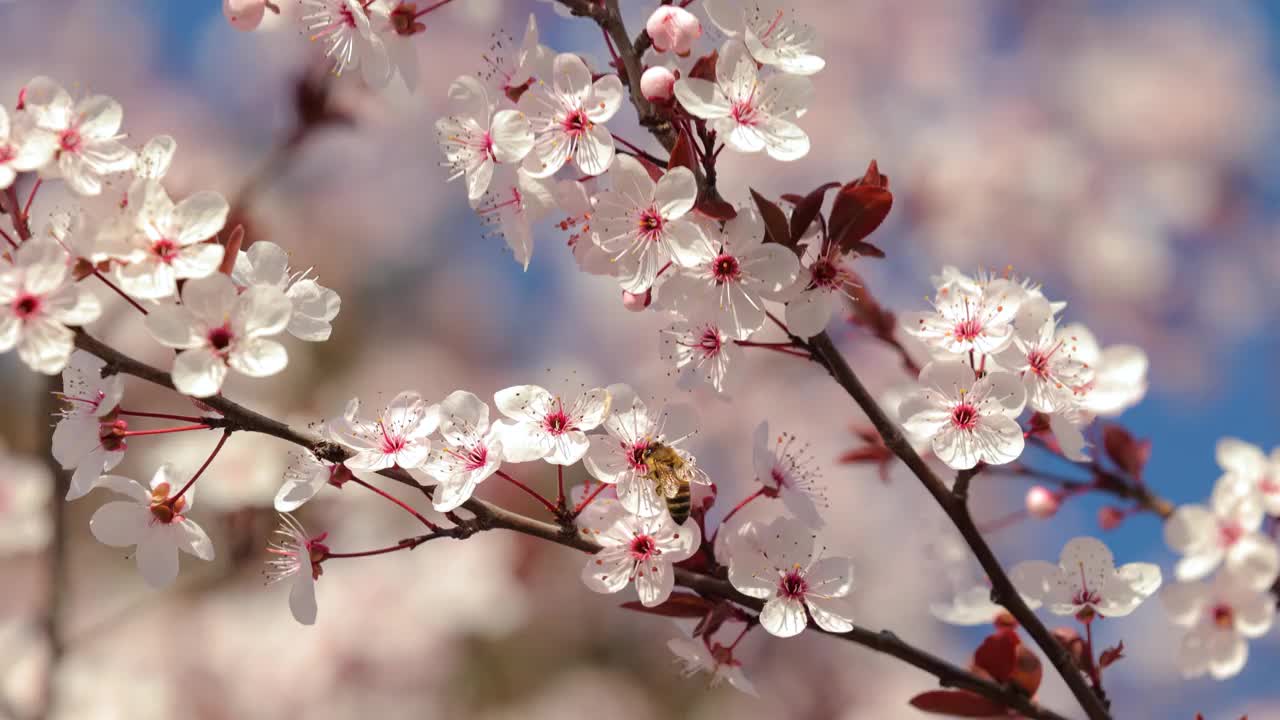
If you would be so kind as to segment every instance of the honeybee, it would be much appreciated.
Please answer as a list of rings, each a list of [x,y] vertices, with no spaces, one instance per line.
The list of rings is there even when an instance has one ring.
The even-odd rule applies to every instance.
[[[691,509],[691,482],[704,482],[700,471],[671,447],[660,442],[651,441],[643,451],[642,460],[647,470],[646,477],[654,483],[658,496],[663,499],[674,522],[681,525],[689,516]]]

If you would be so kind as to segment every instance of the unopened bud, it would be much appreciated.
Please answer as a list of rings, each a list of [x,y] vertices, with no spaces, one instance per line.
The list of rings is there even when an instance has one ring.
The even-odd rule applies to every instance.
[[[1026,509],[1031,516],[1040,519],[1046,519],[1055,515],[1061,506],[1061,499],[1059,495],[1043,486],[1037,485],[1028,490],[1025,499]]]
[[[1113,530],[1121,524],[1127,515],[1123,509],[1113,506],[1105,506],[1098,511],[1098,522],[1101,529],[1105,531]]]
[[[654,49],[659,52],[673,51],[682,57],[689,54],[695,41],[702,35],[702,29],[697,17],[687,10],[672,6],[661,6],[651,15],[646,23],[646,30],[653,43]]]
[[[659,103],[669,102],[673,97],[676,78],[673,72],[666,67],[658,66],[652,66],[645,70],[640,81],[641,91],[645,98],[652,102]]]
[[[640,312],[646,309],[650,305],[652,298],[652,294],[650,290],[646,290],[644,293],[636,294],[625,291],[622,294],[622,301],[625,308],[633,312]]]
[[[262,21],[266,7],[266,0],[223,0],[223,14],[235,29],[243,31],[251,31],[257,28]]]

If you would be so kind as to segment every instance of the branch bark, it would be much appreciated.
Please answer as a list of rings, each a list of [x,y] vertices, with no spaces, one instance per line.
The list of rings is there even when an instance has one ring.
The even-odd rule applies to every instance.
[[[868,417],[888,448],[907,465],[950,519],[980,563],[991,582],[993,600],[1007,609],[1020,623],[1048,658],[1091,720],[1108,720],[1111,716],[1104,702],[1091,689],[1080,669],[1064,647],[1056,641],[1045,626],[1023,600],[979,530],[969,512],[963,493],[953,493],[944,482],[924,461],[907,440],[895,422],[880,407],[824,331],[807,342],[815,360],[824,366],[836,381],[854,400]],[[967,477],[962,485],[967,488]]]
[[[968,690],[1013,709],[1026,717],[1038,720],[1067,720],[1064,716],[1041,706],[1016,688],[999,685],[905,642],[888,630],[877,631],[856,626],[848,633],[825,633],[899,659],[937,678],[941,686]],[[506,530],[538,538],[588,553],[597,552],[600,546],[574,529],[537,520],[473,497],[461,506],[474,517],[464,521],[464,531],[446,532],[448,536],[461,539],[475,532],[490,530]],[[251,431],[269,435],[300,446],[327,461],[340,462],[351,456],[351,451],[316,435],[298,430],[219,395],[201,401],[223,416],[218,424],[234,431]],[[76,346],[106,361],[105,372],[123,373],[170,389],[174,387],[168,373],[139,361],[92,337],[82,330],[76,330]],[[708,575],[677,568],[676,579],[678,584],[705,595],[730,601],[759,612],[763,605],[761,600],[743,595],[724,580]],[[406,469],[394,467],[378,473],[430,496],[431,488],[420,484]]]

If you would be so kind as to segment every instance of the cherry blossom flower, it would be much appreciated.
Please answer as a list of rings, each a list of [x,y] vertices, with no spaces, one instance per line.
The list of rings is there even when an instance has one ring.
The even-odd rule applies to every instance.
[[[775,437],[770,434],[768,421],[763,421],[755,430],[753,436],[753,463],[757,480],[763,484],[767,495],[780,498],[787,509],[799,520],[812,528],[821,528],[824,523],[819,513],[819,508],[824,510],[829,508],[817,463],[810,453],[808,445],[797,445],[798,439],[793,435],[782,433]]]
[[[1064,616],[1073,615],[1087,624],[1097,616],[1116,617],[1128,615],[1159,588],[1162,578],[1159,567],[1149,563],[1129,563],[1116,569],[1111,551],[1099,540],[1089,537],[1076,537],[1063,547],[1058,565],[1042,561],[1024,561],[1011,569],[1010,578],[1018,592],[1027,597],[1045,604],[1051,613]]]
[[[341,299],[335,291],[320,285],[314,279],[307,277],[309,270],[298,273],[290,273],[288,255],[279,245],[266,241],[258,241],[237,255],[231,276],[237,285],[243,288],[263,286],[275,288],[283,292],[292,304],[292,312],[286,331],[303,341],[320,342],[328,340],[332,331],[332,321],[340,311]]]
[[[1076,406],[1078,389],[1093,381],[1092,369],[1078,357],[1077,340],[1063,331],[1058,331],[1049,302],[1042,297],[1029,299],[1021,305],[1015,324],[1014,343],[998,356],[1000,366],[1018,374],[1022,378],[1027,390],[1027,403],[1035,412],[1052,413]]]
[[[741,692],[754,697],[758,697],[757,691],[742,670],[742,663],[734,657],[732,648],[716,643],[710,648],[704,641],[694,638],[680,637],[668,640],[668,647],[683,665],[682,672],[686,678],[702,672],[712,675],[709,683],[711,687],[716,687],[725,682]]]
[[[125,422],[117,418],[116,413],[123,394],[123,378],[119,375],[101,376],[106,362],[84,351],[76,350],[62,374],[63,389],[59,396],[66,402],[52,436],[52,454],[64,470],[75,469],[65,499],[72,500],[82,497],[92,489],[99,476],[113,469],[124,458],[126,443],[120,431],[127,428]]]
[[[558,223],[559,228],[569,234],[567,243],[570,247],[580,270],[589,274],[613,277],[617,275],[618,267],[610,255],[601,248],[596,239],[597,233],[591,222],[595,212],[595,199],[589,190],[587,181],[564,180],[555,183],[552,189],[556,207],[567,216]]]
[[[654,10],[646,22],[646,31],[653,44],[653,49],[660,53],[671,51],[681,56],[687,56],[691,51],[693,45],[702,34],[702,29],[697,17],[682,7],[663,5]]]
[[[651,412],[628,386],[614,385],[608,389],[613,398],[613,406],[604,426],[607,434],[590,435],[590,446],[584,458],[584,466],[591,475],[601,482],[615,485],[620,502],[628,512],[645,518],[665,514],[667,510],[664,497],[660,494],[646,462],[647,450],[659,444],[672,448],[684,462],[684,478],[695,484],[710,484],[709,480],[691,455],[680,446],[694,434],[695,422],[691,408],[685,405],[670,405],[655,413]]]
[[[495,423],[495,430],[501,440],[504,458],[510,462],[526,462],[541,459],[555,465],[571,465],[577,463],[588,451],[589,443],[586,432],[599,427],[610,411],[611,399],[609,389],[595,388],[584,392],[569,404],[564,398],[536,385],[506,387],[494,394],[495,405],[506,418]]]
[[[51,79],[41,76],[30,81],[24,89],[25,110],[33,120],[36,129],[52,136],[57,146],[53,161],[39,168],[44,177],[61,177],[74,192],[83,195],[99,195],[102,191],[102,176],[132,168],[135,154],[120,142],[123,135],[118,134],[122,121],[123,111],[119,103],[107,96],[93,95],[75,103],[69,93]]]
[[[495,95],[516,100],[534,79],[550,78],[556,53],[539,42],[539,31],[535,15],[530,13],[522,41],[517,47],[513,39],[503,32],[483,56],[487,69],[481,73],[481,79]]]
[[[950,280],[939,286],[933,302],[934,310],[907,314],[902,321],[903,329],[922,340],[935,351],[959,355],[972,352],[983,354],[997,353],[1009,345],[1014,337],[1013,323],[1022,301],[1024,292],[1021,286],[1005,278],[986,278],[975,281],[959,275],[959,280]]]
[[[931,447],[935,455],[951,468],[959,470],[973,468],[980,462],[994,465],[1012,462],[1023,452],[1025,442],[1022,430],[1016,420],[1025,405],[1026,393],[1021,380],[1009,373],[993,372],[976,381],[973,370],[960,361],[932,361],[921,370],[919,380],[923,388],[903,401],[899,411],[905,428],[910,434],[931,438]]]
[[[1179,506],[1165,523],[1164,536],[1169,547],[1183,556],[1174,569],[1179,581],[1194,581],[1206,576],[1223,563],[1239,579],[1257,590],[1271,585],[1280,573],[1280,553],[1274,541],[1260,531],[1264,513],[1261,497],[1255,491],[1242,487],[1237,479],[1228,474],[1216,483],[1208,506],[1193,504]]]
[[[129,500],[107,502],[95,512],[90,521],[90,529],[96,539],[106,545],[116,547],[136,546],[135,556],[138,569],[148,584],[156,588],[167,586],[176,579],[179,567],[178,555],[179,550],[211,562],[215,555],[213,545],[203,530],[185,515],[194,504],[194,488],[189,488],[181,496],[173,497],[183,484],[170,465],[164,464],[155,472],[149,490],[136,481],[123,476],[107,475],[99,479],[98,485],[124,496]]]
[[[805,156],[811,147],[809,137],[795,122],[805,111],[814,91],[808,79],[791,75],[772,75],[761,84],[756,64],[741,41],[731,39],[721,48],[716,68],[716,82],[686,76],[675,83],[674,92],[681,105],[691,114],[708,121],[708,127],[716,131],[729,147],[738,152],[753,153],[763,150],[772,158],[782,161],[793,161]]]
[[[339,76],[349,68],[356,67],[360,69],[365,80],[371,87],[381,88],[386,86],[392,74],[391,63],[387,48],[381,37],[373,31],[364,3],[354,0],[302,0],[303,12],[300,18],[312,41],[321,40],[325,46],[325,56],[334,63],[333,73]]]
[[[407,469],[419,468],[428,459],[431,448],[430,437],[440,425],[440,405],[427,403],[417,392],[405,391],[399,394],[371,421],[359,419],[359,398],[353,398],[346,407],[342,417],[329,422],[329,434],[337,441],[357,452],[343,464],[352,470],[372,472],[396,466]]]
[[[625,155],[619,157],[611,174],[614,189],[598,194],[593,222],[597,244],[618,263],[620,284],[627,292],[642,293],[652,286],[660,270],[669,262],[692,267],[700,258],[713,251],[702,227],[687,216],[693,208],[697,194],[697,181],[689,168],[677,167],[667,172],[655,183],[638,160]]]
[[[274,508],[281,513],[293,512],[318,494],[325,485],[339,487],[352,477],[345,465],[321,460],[310,453],[300,453],[285,471],[283,483],[274,499]]]
[[[683,268],[662,286],[661,294],[671,296],[676,307],[707,305],[716,313],[717,323],[737,339],[745,339],[763,326],[766,320],[765,299],[782,300],[796,282],[800,264],[794,252],[780,244],[763,242],[765,233],[763,221],[755,209],[739,209],[737,216],[727,222],[718,242],[703,242],[695,244],[692,249],[696,262]],[[698,315],[697,311],[684,311],[687,316]]]
[[[489,192],[475,206],[475,211],[484,222],[496,228],[493,232],[502,235],[518,263],[527,270],[533,250],[532,223],[542,218],[555,204],[553,194],[547,183],[528,174],[523,168],[513,170],[506,166],[499,166]]]
[[[786,306],[785,318],[788,329],[791,333],[803,338],[810,338],[825,330],[841,299],[851,297],[846,287],[856,284],[856,276],[845,266],[846,258],[837,245],[833,244],[825,249],[812,244],[807,250],[803,259],[805,264],[798,274],[797,282],[791,297]]]
[[[818,42],[814,28],[798,23],[794,17],[794,10],[785,6],[780,0],[707,0],[703,5],[712,22],[730,37],[742,37],[753,58],[762,64],[775,66],[784,72],[800,75],[811,75],[825,68],[825,61],[816,54]]]
[[[691,322],[680,321],[661,331],[661,353],[664,360],[675,365],[680,374],[681,387],[688,387],[692,379],[701,378],[718,392],[726,393],[730,386],[727,379],[731,366],[739,365],[742,351],[734,342],[734,338],[714,321]]]
[[[0,106],[0,189],[5,189],[12,185],[18,172],[24,172],[39,169],[51,161],[58,147],[56,136],[48,132],[34,131],[32,116],[26,113],[20,114],[12,121],[4,108]]]
[[[76,284],[70,275],[67,254],[55,240],[44,236],[25,241],[13,254],[12,264],[7,264],[0,258],[0,354],[16,347],[21,360],[34,371],[50,375],[59,374],[66,365],[74,348],[74,335],[68,326],[81,326],[96,320],[101,313],[101,304],[93,294]]]
[[[533,148],[534,138],[528,119],[517,110],[503,110],[496,112],[482,84],[474,78],[465,75],[457,78],[449,88],[449,98],[455,109],[453,114],[440,118],[436,123],[437,134],[450,168],[450,181],[464,175],[470,201],[478,201],[487,191],[493,175],[495,163],[515,164],[521,161]]]
[[[810,615],[819,627],[830,632],[847,632],[853,628],[850,603],[845,598],[852,589],[853,568],[850,559],[815,553],[815,537],[803,522],[783,516],[766,525],[749,522],[743,524],[728,543],[730,582],[741,592],[749,596],[766,600],[759,617],[762,628],[777,637],[791,637],[800,634],[808,624]]]
[[[1139,402],[1146,394],[1148,387],[1147,375],[1149,363],[1146,353],[1139,347],[1131,345],[1113,345],[1102,349],[1089,329],[1079,323],[1066,326],[1062,332],[1073,339],[1076,347],[1075,358],[1093,369],[1093,378],[1079,389],[1079,406],[1093,415],[1108,417],[1116,416]]]
[[[175,205],[160,183],[154,180],[141,180],[130,188],[128,202],[132,223],[113,224],[105,228],[101,240],[101,251],[122,262],[115,274],[122,289],[137,298],[154,299],[169,297],[176,292],[178,279],[204,278],[216,272],[224,256],[224,248],[216,242],[206,242],[223,229],[230,207],[223,196],[213,191],[198,192]]]
[[[555,56],[550,84],[540,79],[519,98],[518,107],[529,119],[535,136],[534,150],[525,158],[524,169],[539,179],[555,174],[571,157],[579,170],[586,175],[599,175],[607,171],[614,158],[614,141],[612,135],[603,124],[613,117],[621,105],[624,91],[621,81],[615,74],[606,75],[593,82],[591,73],[581,58],[573,54],[566,53]]]
[[[273,287],[253,287],[239,294],[232,280],[225,275],[218,273],[205,278],[189,281],[182,287],[182,305],[163,305],[153,309],[146,319],[146,326],[156,340],[166,346],[180,350],[175,360],[172,374],[175,387],[181,393],[195,397],[208,397],[219,393],[229,368],[251,377],[266,377],[282,371],[288,363],[287,351],[280,343],[270,338],[287,328],[293,305],[284,293]]]
[[[673,564],[691,558],[700,545],[701,535],[697,523],[691,519],[677,526],[668,514],[644,518],[628,515],[620,516],[611,526],[591,536],[603,547],[586,561],[582,573],[583,582],[592,591],[600,593],[617,593],[633,581],[641,604],[647,607],[659,606],[669,598],[674,586]]]
[[[0,557],[11,554],[37,551],[46,546],[54,533],[47,509],[54,481],[45,463],[36,458],[11,453],[0,444],[0,466],[5,470],[0,476]]]
[[[1275,598],[1268,589],[1256,589],[1227,570],[1215,576],[1213,582],[1175,583],[1161,592],[1161,599],[1170,618],[1177,625],[1189,628],[1181,644],[1178,662],[1183,677],[1194,678],[1209,674],[1219,681],[1237,675],[1246,664],[1248,655],[1247,639],[1263,637],[1272,627],[1276,611]]]
[[[433,450],[422,468],[437,480],[436,491],[432,498],[434,508],[441,512],[452,511],[470,499],[477,486],[500,468],[503,457],[503,447],[496,428],[490,428],[488,405],[472,393],[459,390],[446,397],[440,405],[441,420],[439,430],[447,446]]]
[[[1280,516],[1280,448],[1274,448],[1268,458],[1259,447],[1235,438],[1226,437],[1219,440],[1216,447],[1216,458],[1221,470],[1244,492],[1257,492],[1265,511],[1272,516]]]
[[[408,92],[414,93],[419,86],[420,73],[415,36],[425,30],[425,24],[417,20],[417,8],[415,3],[404,0],[374,0],[365,3],[368,14],[370,33],[384,47],[387,58],[385,74],[371,80],[366,72],[366,80],[373,88],[386,88],[393,77],[399,77]]]
[[[280,514],[281,526],[273,533],[279,538],[269,543],[267,551],[272,555],[267,561],[267,582],[271,585],[288,580],[290,587],[288,601],[291,612],[296,620],[302,625],[314,625],[318,611],[315,585],[323,571],[321,565],[330,550],[324,543],[327,533],[311,537],[301,523],[291,515]]]

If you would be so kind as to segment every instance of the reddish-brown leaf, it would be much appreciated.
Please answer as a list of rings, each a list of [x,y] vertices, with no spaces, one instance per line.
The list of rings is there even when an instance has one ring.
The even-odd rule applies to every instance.
[[[720,198],[714,198],[700,197],[695,206],[696,210],[707,216],[717,220],[726,221],[732,219],[737,216],[737,211],[732,204]]]
[[[786,215],[777,204],[765,198],[752,188],[750,193],[760,213],[766,229],[766,242],[771,242],[790,247],[793,246]]]
[[[827,192],[836,187],[841,187],[839,182],[829,182],[820,186],[806,195],[797,199],[792,195],[784,195],[783,199],[787,200],[795,205],[790,222],[790,233],[792,238],[797,241],[804,235],[821,210]]]
[[[670,170],[676,167],[685,167],[692,171],[696,171],[696,159],[691,140],[686,132],[681,130],[678,136],[677,142],[671,151],[667,169]]]
[[[702,618],[713,608],[712,604],[700,596],[687,593],[673,593],[667,601],[655,607],[646,607],[637,601],[631,601],[620,604],[625,609],[668,617],[687,618]]]
[[[975,652],[973,659],[974,665],[985,672],[998,682],[1002,683],[1008,680],[1015,670],[1017,659],[1017,652],[1020,642],[1015,631],[998,630],[986,638]]]
[[[1124,644],[1121,640],[1116,646],[1110,647],[1103,650],[1099,657],[1099,663],[1100,667],[1105,668],[1113,664],[1124,657]]]
[[[716,82],[716,67],[718,59],[718,51],[713,50],[711,53],[698,59],[690,70],[688,77],[701,79],[713,82]]]
[[[1104,448],[1109,458],[1123,471],[1135,478],[1141,478],[1145,466],[1150,456],[1152,446],[1150,440],[1138,440],[1123,427],[1117,424],[1108,424],[1103,428]]]
[[[849,245],[863,240],[883,222],[892,207],[893,197],[889,189],[889,180],[887,176],[879,172],[877,162],[873,159],[862,177],[844,185],[838,192],[830,213],[828,229],[832,239],[844,249]]]
[[[960,690],[938,690],[920,694],[910,699],[910,705],[924,712],[961,717],[1003,717],[1008,715],[1007,708],[1002,704],[968,691]]]

